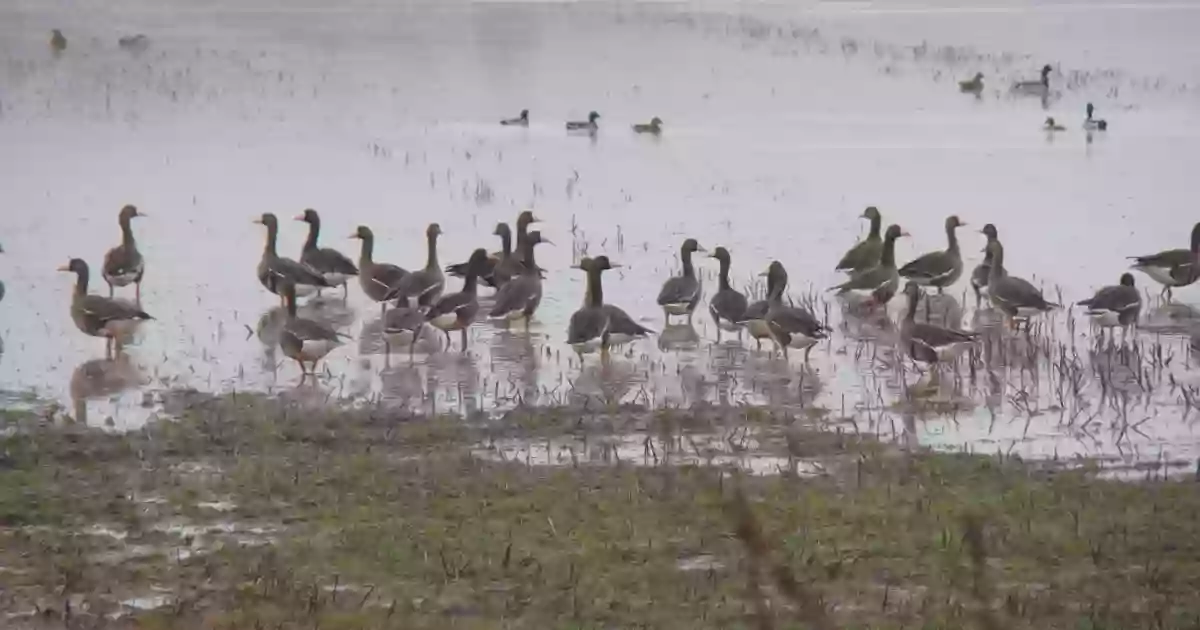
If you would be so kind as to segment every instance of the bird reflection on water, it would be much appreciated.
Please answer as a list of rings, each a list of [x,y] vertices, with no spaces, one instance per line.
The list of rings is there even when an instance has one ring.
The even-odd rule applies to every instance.
[[[73,370],[69,385],[69,393],[73,404],[75,420],[88,425],[88,402],[113,397],[124,392],[140,387],[145,379],[140,369],[127,353],[118,353],[114,359],[103,358],[91,359],[83,362]]]

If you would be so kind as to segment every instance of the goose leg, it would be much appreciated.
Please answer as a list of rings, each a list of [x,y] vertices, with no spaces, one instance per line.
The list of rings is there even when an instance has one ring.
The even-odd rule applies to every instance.
[[[452,346],[452,342],[450,336],[449,330],[443,330],[444,335],[445,339],[445,347],[448,351]]]
[[[975,294],[976,300],[976,309],[978,310],[981,305],[981,293],[979,288],[972,283],[972,287]]]
[[[461,329],[461,351],[465,353],[467,350],[468,336],[468,332],[466,327]]]
[[[804,358],[804,362],[807,364],[809,361],[809,357],[813,346],[810,346],[805,349]]]
[[[109,291],[109,298],[112,298],[114,295],[114,287],[112,283],[108,283]]]
[[[141,280],[139,279],[135,285],[135,299],[136,303],[140,306],[141,305],[140,294],[140,290]]]

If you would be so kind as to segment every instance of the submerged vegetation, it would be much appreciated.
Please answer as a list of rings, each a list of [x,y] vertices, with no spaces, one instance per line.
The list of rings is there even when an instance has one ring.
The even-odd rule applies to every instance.
[[[833,431],[822,414],[786,418],[755,408],[704,408],[691,411],[520,409],[501,419],[404,416],[378,408],[332,410],[243,394],[200,401],[179,417],[123,436],[29,417],[5,416],[0,448],[0,591],[6,628],[502,628],[1155,628],[1194,627],[1200,616],[1194,585],[1200,577],[1200,499],[1191,480],[1105,481],[1091,467],[1034,466],[1016,459],[902,451],[850,433]],[[629,434],[644,436],[641,456],[571,452],[552,467],[498,456],[496,443],[521,439],[537,446],[570,435],[594,452]],[[760,456],[810,464],[765,471],[732,463]]]

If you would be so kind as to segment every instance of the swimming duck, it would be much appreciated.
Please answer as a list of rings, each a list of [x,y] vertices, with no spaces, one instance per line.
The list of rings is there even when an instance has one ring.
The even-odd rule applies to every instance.
[[[426,323],[425,314],[429,307],[427,302],[419,301],[415,307],[410,305],[408,296],[401,294],[397,296],[395,305],[385,313],[383,320],[383,336],[386,347],[386,352],[390,354],[392,345],[408,345],[410,358],[414,355],[416,344]],[[427,299],[429,294],[425,294],[422,299]]]
[[[837,290],[839,295],[851,292],[868,295],[872,305],[885,305],[895,294],[899,287],[900,277],[895,264],[894,253],[896,239],[908,235],[899,225],[891,224],[885,235],[880,261],[876,266],[852,274],[846,282],[830,288],[829,290]]]
[[[331,287],[325,278],[308,267],[288,258],[277,255],[276,248],[278,225],[276,216],[272,213],[264,213],[253,222],[263,225],[267,228],[267,238],[263,253],[257,268],[257,276],[263,286],[283,299],[280,282],[287,279],[295,285],[293,289],[296,294],[306,294],[314,292],[320,288]]]
[[[953,285],[961,276],[963,269],[963,263],[955,230],[966,225],[956,215],[952,215],[945,220],[945,229],[948,245],[946,250],[927,253],[911,261],[898,270],[899,275],[912,281],[919,285],[936,287],[940,295],[945,288]]]
[[[1164,286],[1163,293],[1168,301],[1172,298],[1172,289],[1190,285],[1200,276],[1200,221],[1194,225],[1191,235],[1191,250],[1179,249],[1166,250],[1155,254],[1128,258],[1137,262],[1131,268],[1141,271]]]
[[[905,284],[905,293],[908,299],[906,314],[901,326],[900,337],[904,348],[915,361],[932,364],[951,362],[965,350],[977,342],[979,333],[962,331],[927,323],[915,321],[915,316],[921,293],[919,285],[915,282],[910,281]]]
[[[50,46],[53,53],[57,55],[63,53],[67,47],[67,40],[59,29],[53,29],[50,41]]]
[[[723,247],[717,247],[709,257],[719,261],[720,267],[718,279],[718,289],[709,302],[709,311],[717,330],[717,340],[720,341],[721,331],[736,331],[740,338],[744,326],[743,322],[748,306],[748,301],[745,295],[732,287],[729,278],[731,259],[728,250]]]
[[[122,234],[121,244],[109,250],[104,257],[102,268],[102,276],[109,285],[109,297],[113,296],[115,287],[124,287],[132,283],[135,284],[135,301],[140,304],[140,285],[145,271],[145,262],[137,246],[131,227],[132,218],[147,216],[132,205],[125,205],[119,213],[118,221]]]
[[[511,126],[520,126],[527,127],[529,123],[529,109],[522,109],[518,117],[510,119],[505,119],[500,121],[500,125]]]
[[[78,328],[87,335],[106,338],[106,356],[111,356],[114,349],[120,350],[120,340],[130,334],[142,321],[155,319],[138,306],[125,300],[110,298],[88,294],[89,267],[83,259],[72,258],[67,265],[60,267],[59,271],[75,273],[77,277],[70,308],[71,317]]]
[[[380,303],[381,309],[381,316],[386,312],[387,301],[396,298],[401,281],[408,275],[408,271],[396,265],[387,263],[378,263],[373,260],[373,248],[374,240],[373,233],[369,227],[360,225],[350,238],[362,240],[358,266],[359,270],[358,279],[363,292],[374,301]]]
[[[804,350],[806,363],[813,346],[822,339],[828,338],[831,329],[823,325],[806,309],[800,307],[785,305],[782,298],[787,286],[788,280],[786,271],[780,261],[773,261],[763,275],[773,279],[771,292],[768,298],[769,304],[765,320],[771,339],[782,352],[786,361],[789,347]]]
[[[1008,316],[1010,320],[1027,319],[1061,306],[1047,301],[1041,291],[1024,279],[1008,274],[1004,267],[1004,250],[1000,241],[996,238],[988,244],[986,250],[991,254],[992,264],[989,272],[988,291],[989,298],[993,306]]]
[[[317,246],[321,224],[319,215],[315,210],[310,208],[295,217],[295,220],[306,222],[309,226],[308,236],[303,246],[300,262],[320,274],[330,286],[342,286],[344,290],[344,297],[348,297],[348,279],[359,274],[358,268],[342,253],[332,248],[324,248]]]
[[[980,95],[984,87],[983,79],[984,75],[982,72],[977,72],[972,79],[959,81],[960,91],[964,93],[970,93],[977,96]]]
[[[542,279],[535,262],[534,247],[540,243],[553,244],[548,238],[544,238],[539,231],[534,231],[527,236],[523,258],[526,263],[519,275],[506,283],[497,291],[493,308],[489,311],[489,317],[509,322],[524,318],[526,331],[528,330],[532,316],[540,304],[542,297]]]
[[[671,316],[686,315],[690,324],[692,314],[700,299],[702,291],[701,281],[696,277],[691,258],[692,253],[705,251],[694,238],[687,238],[681,246],[680,254],[682,269],[681,275],[672,277],[665,281],[657,298],[657,302],[663,309],[666,320],[669,322]]]
[[[835,268],[836,271],[858,272],[877,266],[882,252],[883,242],[881,236],[881,214],[874,205],[866,208],[859,217],[870,220],[870,230],[867,238],[854,245],[842,258]]]
[[[1047,117],[1043,126],[1043,129],[1050,132],[1063,131],[1066,129],[1063,125],[1057,123],[1053,117]]]
[[[281,281],[281,291],[287,311],[287,319],[280,332],[279,345],[285,356],[297,361],[300,365],[304,377],[311,373],[315,377],[318,363],[333,350],[342,344],[345,337],[326,324],[309,319],[297,316],[295,286],[288,278]],[[313,365],[310,373],[306,366],[307,361]]]
[[[1086,108],[1086,118],[1083,127],[1085,130],[1092,131],[1106,131],[1108,126],[1106,120],[1102,119],[1097,119],[1093,117],[1094,111],[1094,107],[1092,103],[1087,103]]]
[[[991,256],[991,250],[985,248],[985,256],[983,261],[973,269],[971,280],[971,284],[976,297],[977,309],[980,305],[981,301],[981,290],[987,287],[989,278],[992,261]],[[979,231],[987,237],[988,244],[998,239],[998,233],[995,225],[988,223]]]
[[[1025,80],[1015,82],[1012,87],[1012,91],[1023,94],[1038,96],[1047,96],[1049,92],[1049,75],[1052,71],[1052,67],[1048,64],[1043,66],[1040,73],[1040,79],[1036,80]]]
[[[633,130],[637,133],[648,133],[656,135],[661,134],[662,120],[658,117],[653,117],[649,124],[641,124],[641,123],[632,125]]]
[[[408,273],[400,282],[398,289],[402,294],[419,299],[426,294],[430,294],[429,302],[434,303],[441,294],[444,287],[444,274],[438,261],[437,240],[443,233],[438,223],[430,223],[426,229],[427,249],[427,263],[423,269]],[[482,273],[483,269],[478,269],[477,274]]]
[[[444,332],[448,350],[451,344],[449,334],[453,330],[461,330],[461,348],[464,353],[467,348],[467,329],[474,321],[479,308],[476,292],[479,275],[486,264],[488,254],[484,248],[477,248],[472,254],[468,262],[468,267],[463,286],[460,292],[444,295],[436,301],[425,315],[425,320]]]
[[[598,129],[598,125],[596,121],[601,117],[597,112],[593,111],[589,113],[587,121],[570,121],[566,123],[566,129],[569,131],[584,131],[592,133],[596,132]]]
[[[118,38],[118,47],[125,50],[135,53],[140,53],[145,51],[149,46],[149,38],[143,34],[137,34],[130,36],[122,36]]]
[[[1077,302],[1081,306],[1086,307],[1086,313],[1095,324],[1103,328],[1121,327],[1126,329],[1137,321],[1142,306],[1140,293],[1135,286],[1134,276],[1127,272],[1122,274],[1118,284],[1103,287],[1096,292],[1093,297]]]

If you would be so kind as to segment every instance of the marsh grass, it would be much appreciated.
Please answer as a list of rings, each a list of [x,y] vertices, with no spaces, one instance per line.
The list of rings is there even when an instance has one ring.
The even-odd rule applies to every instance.
[[[899,451],[867,438],[821,430],[815,415],[794,417],[750,407],[650,412],[627,406],[591,413],[567,409],[518,410],[501,419],[403,416],[382,409],[309,407],[244,394],[196,403],[179,418],[124,436],[21,419],[0,443],[0,601],[10,628],[966,628],[1191,628],[1200,618],[1195,586],[1200,577],[1200,497],[1189,479],[1126,483],[1097,479],[1094,467],[1068,470],[1014,459]],[[756,428],[763,449],[824,460],[823,475],[746,475],[726,467],[609,464],[538,466],[478,459],[471,452],[491,438],[608,435],[637,429],[672,441],[693,432],[726,433],[739,426]]]

